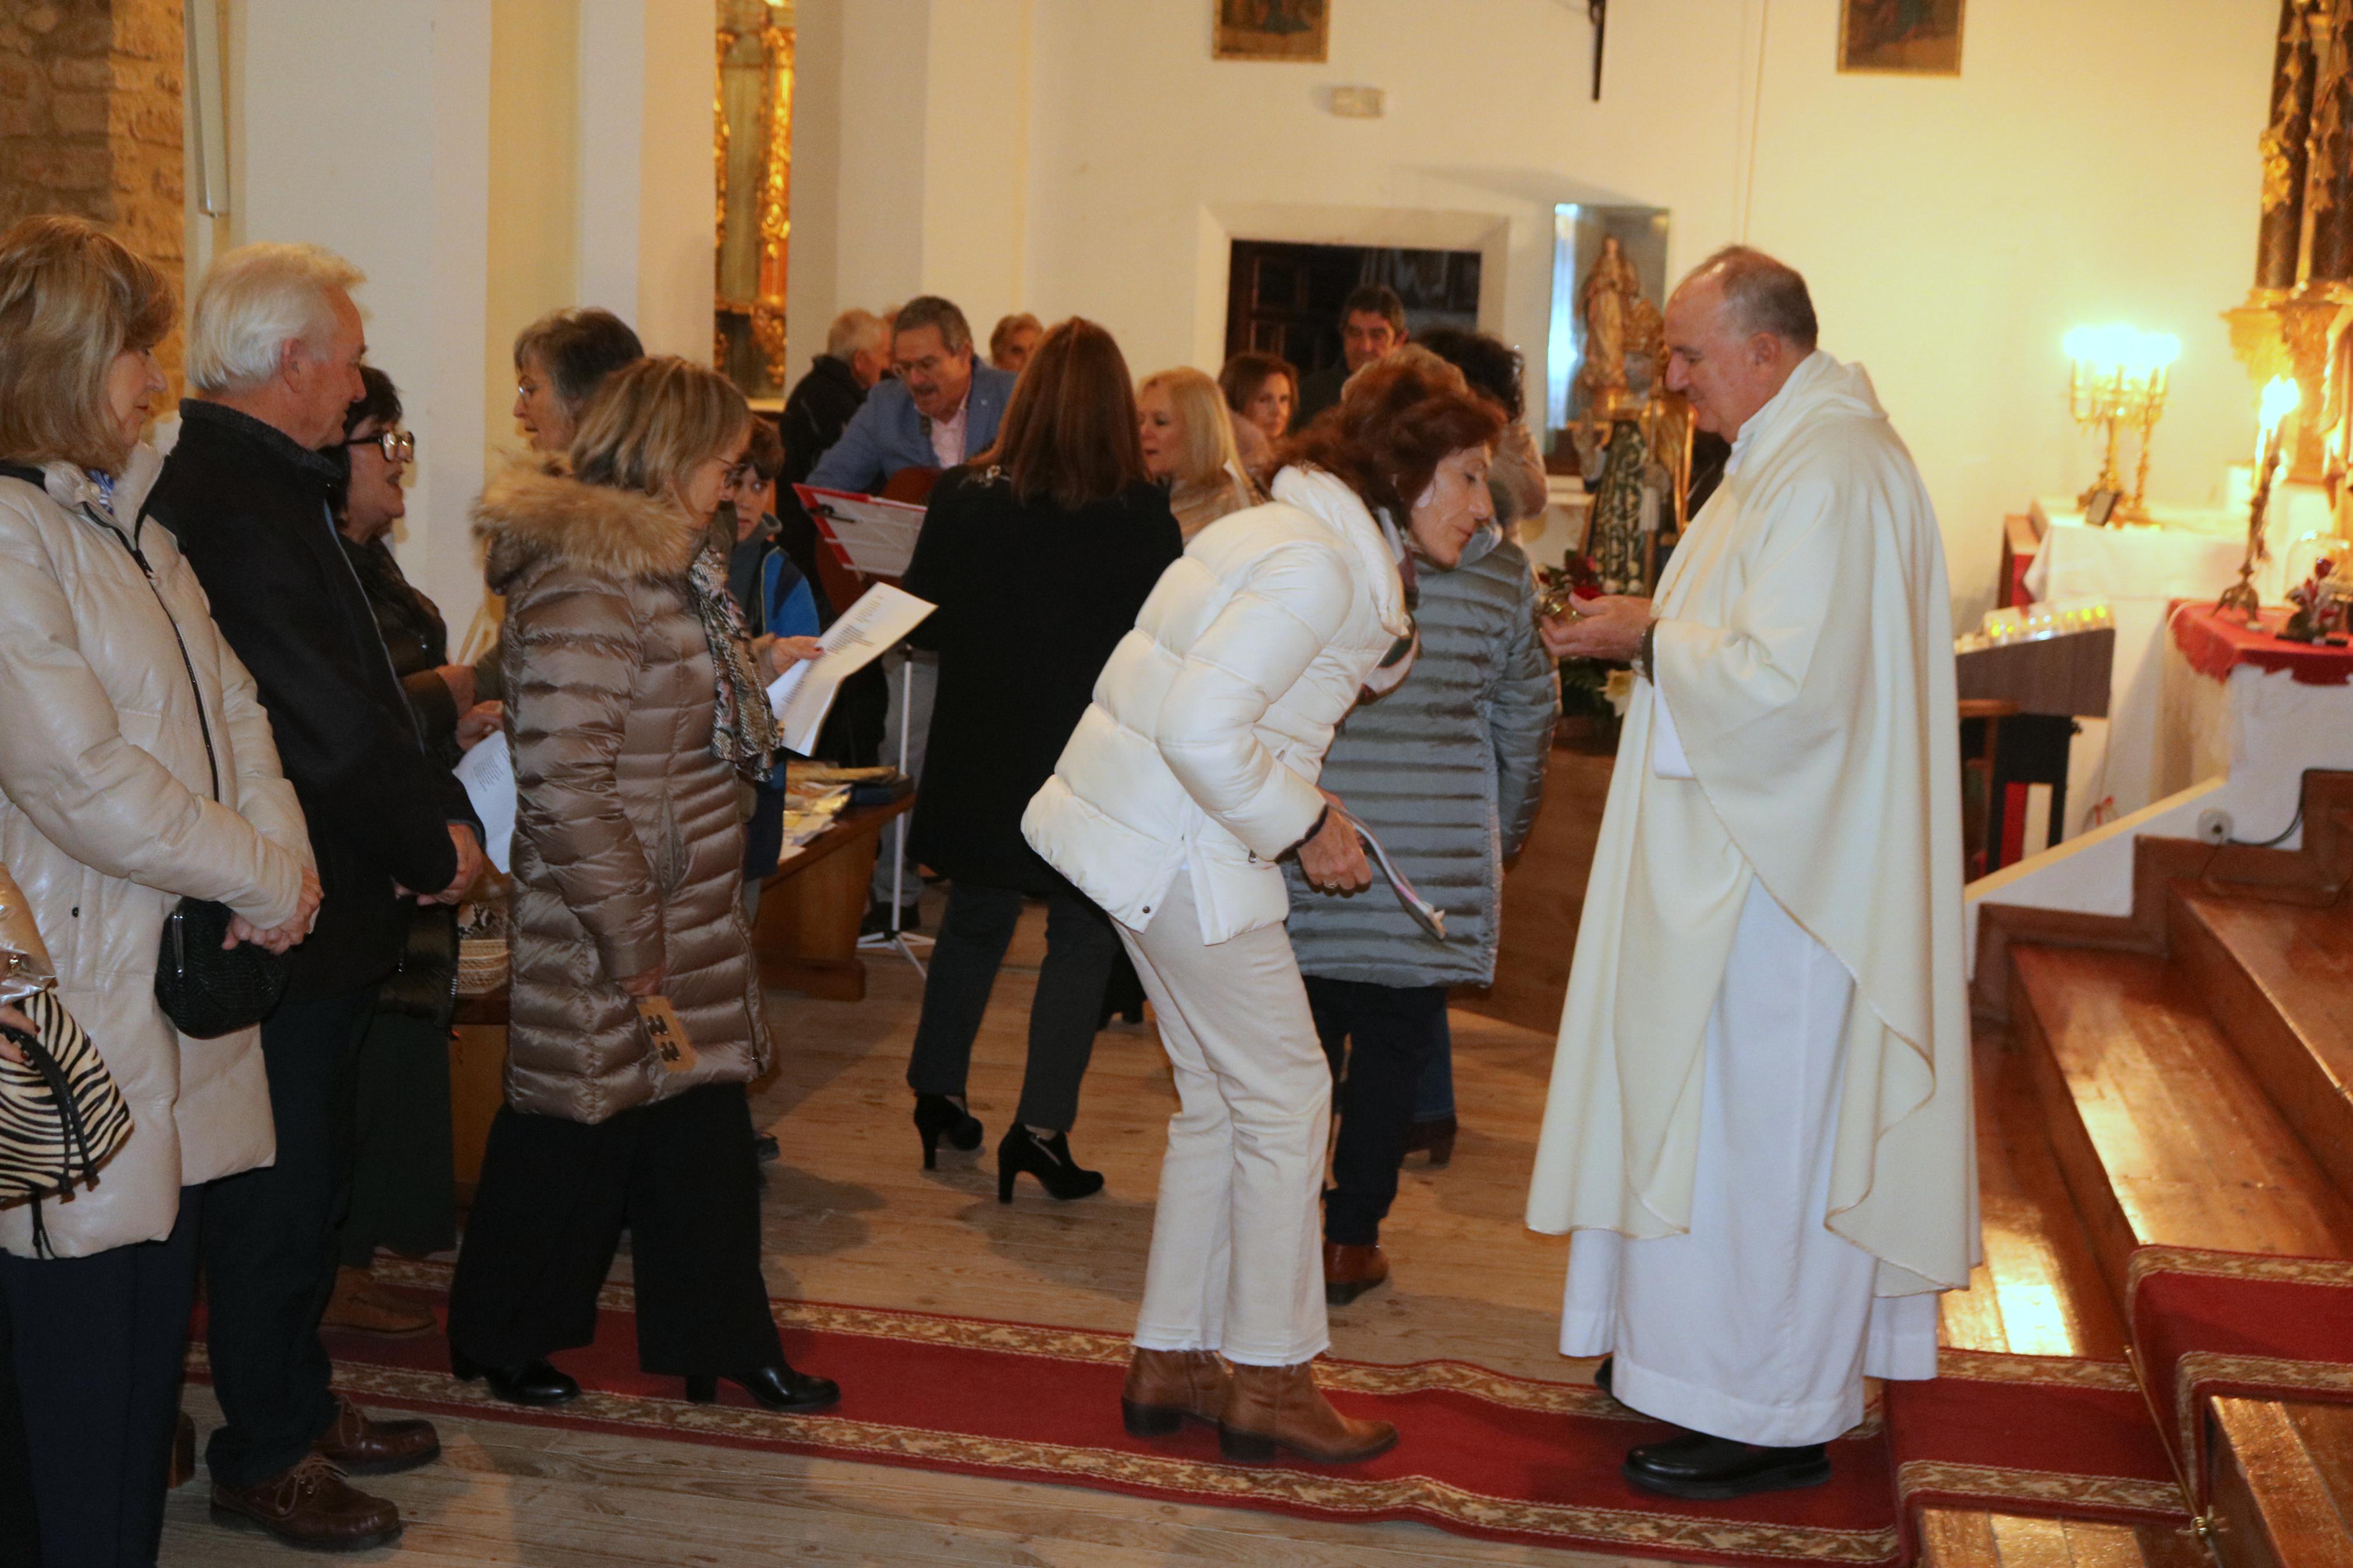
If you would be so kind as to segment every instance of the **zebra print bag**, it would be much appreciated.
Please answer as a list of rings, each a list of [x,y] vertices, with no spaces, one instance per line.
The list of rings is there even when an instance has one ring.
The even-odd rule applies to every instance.
[[[1,1025],[0,1029],[26,1058],[22,1065],[0,1058],[0,1205],[31,1201],[34,1249],[39,1256],[50,1256],[40,1205],[42,1198],[54,1195],[70,1202],[77,1187],[98,1185],[100,1167],[121,1148],[132,1131],[131,1114],[120,1089],[90,1040],[52,993],[41,989],[14,1004],[36,1027],[32,1034]]]

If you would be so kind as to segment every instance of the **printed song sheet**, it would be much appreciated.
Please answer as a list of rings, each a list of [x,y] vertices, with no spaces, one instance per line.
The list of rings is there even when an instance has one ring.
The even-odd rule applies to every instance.
[[[1401,906],[1432,938],[1445,940],[1445,912],[1423,898],[1392,860],[1377,837],[1359,821],[1351,816],[1349,820],[1378,870],[1390,885]]]
[[[792,666],[767,688],[768,700],[780,721],[784,747],[803,756],[809,753],[843,680],[901,641],[937,606],[883,583],[869,588],[819,638],[821,657]]]
[[[796,493],[815,526],[844,565],[871,577],[902,577],[910,564],[926,508],[869,495],[795,485]]]
[[[500,873],[509,873],[512,844],[516,815],[516,782],[508,742],[503,731],[493,731],[465,752],[453,771],[484,826],[483,850]]]

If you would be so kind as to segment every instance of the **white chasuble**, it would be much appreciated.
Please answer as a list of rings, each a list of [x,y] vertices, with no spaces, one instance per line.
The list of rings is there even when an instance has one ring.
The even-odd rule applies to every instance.
[[[1916,1329],[1937,1289],[1964,1288],[1979,1251],[1961,920],[1957,731],[1949,602],[1939,532],[1918,474],[1862,371],[1815,352],[1740,431],[1725,481],[1694,521],[1657,592],[1653,669],[1629,709],[1584,907],[1526,1215],[1532,1229],[1617,1233],[1577,1242],[1591,1258],[1693,1233],[1714,1036],[1788,1053],[1784,1080],[1820,1071],[1810,1131],[1794,1110],[1812,1224],[1864,1256],[1854,1311],[1893,1322],[1885,1298],[1921,1297],[1905,1318]],[[1784,990],[1842,984],[1851,996],[1820,1039],[1827,1004],[1818,999],[1804,1026],[1748,1015],[1712,1031],[1739,940],[1742,969],[1782,973]],[[1742,1223],[1742,1178],[1731,1171],[1728,1222]],[[1844,1348],[1816,1352],[1861,1358],[1859,1324]],[[1579,1339],[1575,1280],[1565,1339]],[[1718,1290],[1742,1289],[1730,1258]],[[1927,1375],[1912,1354],[1894,1375]],[[1737,1149],[1712,1149],[1715,1168]]]

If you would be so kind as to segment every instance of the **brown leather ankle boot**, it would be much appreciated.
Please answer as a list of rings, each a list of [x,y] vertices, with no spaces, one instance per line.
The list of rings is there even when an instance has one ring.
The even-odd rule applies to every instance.
[[[1390,1422],[1352,1420],[1335,1410],[1314,1383],[1311,1363],[1271,1368],[1236,1363],[1219,1433],[1221,1456],[1232,1462],[1263,1462],[1274,1458],[1279,1448],[1307,1459],[1328,1463],[1350,1463],[1371,1458],[1395,1447],[1398,1433]]]
[[[1165,1436],[1175,1433],[1187,1416],[1215,1425],[1226,1408],[1230,1379],[1224,1363],[1215,1352],[1205,1351],[1160,1351],[1136,1347],[1122,1394],[1122,1408],[1126,1432],[1137,1437]]]

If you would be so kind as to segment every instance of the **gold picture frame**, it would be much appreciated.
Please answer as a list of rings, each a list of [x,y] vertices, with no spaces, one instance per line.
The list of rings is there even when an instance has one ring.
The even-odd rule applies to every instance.
[[[792,6],[785,0],[728,0],[716,36],[716,78],[714,93],[715,270],[714,361],[753,397],[781,396],[786,351],[786,297],[790,231],[791,118],[797,49]]]
[[[1213,0],[1213,58],[1221,60],[1324,63],[1328,56],[1331,0]]]
[[[1838,68],[1841,73],[1957,77],[1961,72],[1963,26],[1967,0],[1841,0]]]

